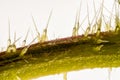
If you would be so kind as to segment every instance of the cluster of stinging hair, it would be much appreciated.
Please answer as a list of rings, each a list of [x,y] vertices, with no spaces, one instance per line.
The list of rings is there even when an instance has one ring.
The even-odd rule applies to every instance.
[[[89,33],[90,34],[96,33],[96,35],[94,36],[99,37],[101,31],[102,23],[103,19],[105,22],[104,18],[103,11],[104,4],[104,0],[102,2],[99,10],[96,11],[95,4],[94,2],[94,12],[95,14],[93,20],[92,18],[92,22],[91,23],[89,19],[89,15],[88,2],[87,5],[87,15],[83,20],[81,24],[79,21],[81,8],[82,0],[81,1],[80,8],[77,12],[74,26],[72,32],[72,37],[77,36],[80,34],[78,33],[80,28],[82,28],[81,26],[86,19],[87,17],[88,21],[88,26],[86,30],[84,32],[84,37],[86,37],[87,38]],[[24,46],[26,45],[26,41],[29,31],[29,29],[28,29],[25,39],[23,40],[22,47],[24,47],[22,51],[21,52],[19,56],[23,56],[25,53],[26,55],[26,53],[33,42],[37,39],[39,43],[40,43],[44,42],[48,40],[47,34],[47,30],[50,19],[52,14],[52,10],[51,10],[48,20],[47,24],[44,30],[43,31],[42,35],[40,35],[39,30],[38,31],[33,15],[32,18],[36,32],[37,32],[37,36],[33,39],[29,45],[25,47]],[[16,41],[16,32],[14,35],[14,41],[15,42],[11,43],[10,32],[10,19],[9,22],[9,33],[8,44],[7,48],[6,53],[16,53],[16,49],[17,50],[15,43],[20,39],[19,37]],[[119,12],[119,6],[120,2],[118,0],[118,5],[116,2],[115,0],[115,2],[116,6],[115,4],[116,14],[114,15],[115,19],[115,30],[112,30],[117,34],[120,29],[120,25]],[[110,19],[110,22],[106,23],[105,23],[106,31],[110,31],[108,32],[112,31],[111,28],[111,18]],[[104,45],[99,45],[101,46],[97,46],[101,48]],[[93,21],[95,20],[95,22],[93,25]],[[112,13],[111,12],[111,16],[109,17],[112,17]],[[100,40],[103,41],[105,40]]]

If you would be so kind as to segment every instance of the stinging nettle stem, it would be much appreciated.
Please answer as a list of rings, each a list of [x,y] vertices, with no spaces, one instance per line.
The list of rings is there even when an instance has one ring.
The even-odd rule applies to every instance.
[[[35,37],[30,43],[27,47],[23,48],[20,54],[19,55],[20,57],[24,56],[27,52],[32,43],[36,40],[37,37]]]

